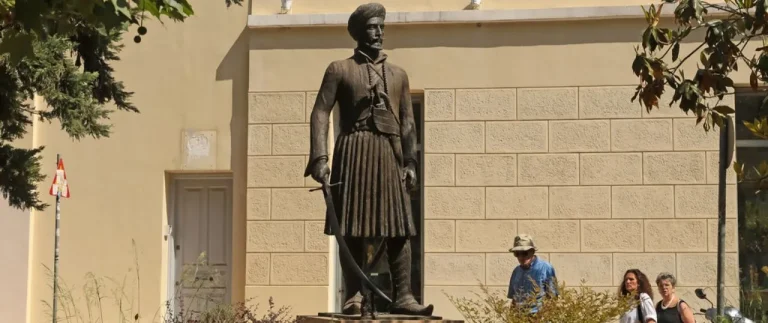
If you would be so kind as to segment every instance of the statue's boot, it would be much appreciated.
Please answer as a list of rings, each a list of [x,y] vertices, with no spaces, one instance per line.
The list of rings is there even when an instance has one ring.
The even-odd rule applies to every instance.
[[[352,297],[347,300],[344,305],[342,309],[342,314],[353,315],[360,315],[361,313],[362,302],[363,298],[359,292]]]
[[[400,314],[426,316],[431,316],[433,311],[433,305],[424,306],[418,303],[414,297],[411,288],[411,260],[412,262],[410,240],[403,238],[397,238],[389,240],[388,247],[388,258],[390,267],[390,271],[394,289],[395,297],[390,308],[390,313],[395,314]]]
[[[362,305],[363,297],[361,293],[361,282],[357,276],[353,274],[352,264],[346,264],[342,262],[341,267],[344,280],[344,295],[346,300],[342,309],[342,313],[348,315],[360,315]],[[352,237],[345,237],[345,241],[349,248],[352,255],[358,266],[362,265],[364,257],[362,241],[360,239]]]

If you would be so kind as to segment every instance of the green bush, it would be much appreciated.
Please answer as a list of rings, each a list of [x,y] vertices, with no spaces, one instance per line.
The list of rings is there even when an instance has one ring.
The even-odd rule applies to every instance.
[[[564,283],[559,285],[559,295],[554,297],[550,293],[540,301],[536,297],[539,293],[539,288],[529,295],[521,306],[513,306],[504,292],[490,292],[487,286],[480,284],[482,295],[475,293],[476,298],[455,297],[446,294],[450,301],[464,317],[468,323],[519,323],[548,322],[555,323],[562,322],[603,323],[613,321],[639,303],[632,296],[620,297],[615,293],[597,292],[583,285],[577,288],[567,288]],[[530,316],[530,308],[538,302],[541,303],[539,313]]]

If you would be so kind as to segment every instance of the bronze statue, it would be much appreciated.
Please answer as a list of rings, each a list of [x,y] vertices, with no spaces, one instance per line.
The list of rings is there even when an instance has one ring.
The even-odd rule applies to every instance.
[[[325,235],[337,234],[342,255],[342,267],[347,294],[343,314],[359,314],[370,317],[369,308],[371,294],[366,290],[373,289],[380,295],[384,295],[364,277],[360,268],[366,261],[363,239],[384,239],[395,296],[390,308],[390,314],[432,315],[433,305],[423,306],[416,301],[411,290],[411,253],[410,238],[417,235],[408,191],[416,185],[417,154],[416,147],[417,140],[408,77],[403,69],[387,61],[387,55],[382,51],[385,9],[380,3],[370,3],[359,6],[350,16],[347,31],[357,42],[357,47],[349,58],[332,62],[326,69],[311,115],[311,141],[310,156],[305,175],[321,183],[327,194],[328,214],[325,227]],[[328,151],[327,143],[330,113],[338,101],[341,132],[335,143],[332,170],[328,166]],[[344,261],[344,252],[348,249],[355,261]],[[341,232],[333,232],[334,227],[339,228]]]

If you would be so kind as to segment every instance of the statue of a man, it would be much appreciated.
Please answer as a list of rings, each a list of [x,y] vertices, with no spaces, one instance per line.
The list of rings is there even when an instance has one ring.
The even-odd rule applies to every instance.
[[[408,77],[403,69],[387,61],[387,55],[382,52],[384,25],[386,10],[380,3],[370,3],[359,6],[351,15],[348,22],[348,32],[357,43],[357,47],[349,58],[332,62],[326,69],[311,115],[311,140],[310,157],[305,174],[322,183],[330,175],[330,184],[340,183],[331,190],[341,232],[358,265],[363,266],[364,259],[363,238],[385,238],[387,255],[395,295],[390,314],[432,315],[433,306],[421,306],[414,298],[411,288],[411,248],[409,238],[417,235],[411,208],[409,192],[416,184],[417,154],[416,148],[417,140]],[[361,314],[361,281],[355,278],[348,267],[342,268],[347,292],[343,309],[344,314]],[[332,172],[328,166],[328,151],[327,143],[330,113],[338,101],[341,131],[335,142]],[[332,234],[327,221],[324,234]]]

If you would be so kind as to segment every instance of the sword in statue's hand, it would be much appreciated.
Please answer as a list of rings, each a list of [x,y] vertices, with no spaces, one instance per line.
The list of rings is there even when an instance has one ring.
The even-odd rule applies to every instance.
[[[310,189],[310,191],[322,190],[327,208],[326,213],[326,221],[330,223],[331,228],[339,246],[340,261],[344,264],[346,268],[350,268],[355,276],[362,281],[362,283],[378,296],[386,300],[387,302],[392,303],[392,300],[371,281],[355,261],[341,233],[341,232],[331,192],[331,187],[341,184],[341,182],[332,184],[330,184],[327,175],[323,180],[321,188]]]

